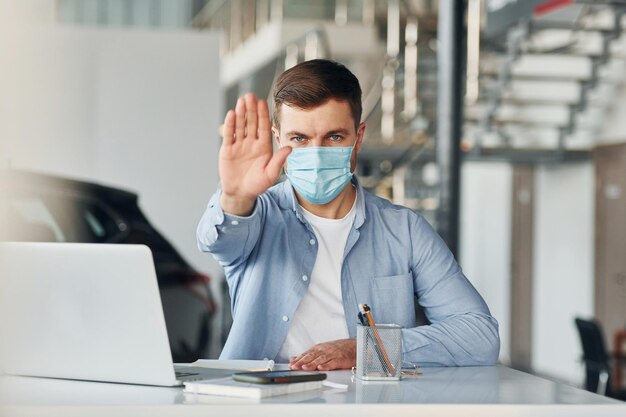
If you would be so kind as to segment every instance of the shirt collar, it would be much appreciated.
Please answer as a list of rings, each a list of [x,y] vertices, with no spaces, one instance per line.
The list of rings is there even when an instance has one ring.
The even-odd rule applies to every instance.
[[[293,210],[296,216],[301,222],[306,223],[306,221],[302,212],[302,209],[298,203],[295,193],[288,179],[285,179],[282,183],[282,206]],[[354,174],[351,179],[351,183],[355,186],[357,193],[357,200],[355,210],[356,210],[354,222],[354,227],[358,229],[364,222],[366,217],[365,210],[365,198],[364,191],[357,178]]]

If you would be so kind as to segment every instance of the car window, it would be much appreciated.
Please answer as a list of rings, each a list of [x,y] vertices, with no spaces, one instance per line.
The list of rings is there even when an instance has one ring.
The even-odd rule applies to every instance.
[[[46,196],[44,201],[59,224],[66,235],[68,242],[98,243],[115,241],[121,233],[113,214],[110,210],[105,209],[104,205],[99,200],[85,196],[81,196],[57,194],[55,195]]]
[[[63,242],[67,241],[65,234],[46,205],[41,199],[34,197],[20,197],[11,200],[9,203],[9,214],[11,230],[8,237],[12,240],[37,240]]]
[[[90,202],[82,201],[79,205],[82,214],[82,218],[85,223],[85,231],[89,234],[91,239],[95,242],[101,242],[113,240],[117,236],[120,234],[120,229],[112,215],[105,210],[98,204],[94,202]]]
[[[91,243],[113,242],[118,241],[122,232],[112,212],[103,207],[99,201],[94,199],[59,194],[43,195],[44,196],[24,195],[13,196],[8,200],[8,208],[10,229],[3,231],[0,240],[36,241],[76,242]]]
[[[94,236],[100,239],[104,238],[106,235],[106,231],[103,225],[89,208],[85,208],[84,215],[86,222]]]

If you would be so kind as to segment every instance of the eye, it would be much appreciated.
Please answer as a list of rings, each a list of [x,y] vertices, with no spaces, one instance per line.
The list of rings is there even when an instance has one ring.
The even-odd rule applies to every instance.
[[[301,143],[303,143],[307,140],[304,137],[300,136],[295,136],[291,138],[290,137],[290,141],[300,144]]]
[[[331,141],[335,142],[339,142],[339,141],[343,140],[343,136],[336,134],[334,134],[330,136]]]

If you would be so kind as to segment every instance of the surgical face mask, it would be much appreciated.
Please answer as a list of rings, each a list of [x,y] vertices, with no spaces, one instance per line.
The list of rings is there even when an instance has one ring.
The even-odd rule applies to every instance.
[[[315,147],[293,148],[291,153],[288,157],[287,176],[295,190],[308,201],[314,204],[326,204],[334,199],[343,189],[353,175],[350,169],[350,161],[354,145],[349,147]]]

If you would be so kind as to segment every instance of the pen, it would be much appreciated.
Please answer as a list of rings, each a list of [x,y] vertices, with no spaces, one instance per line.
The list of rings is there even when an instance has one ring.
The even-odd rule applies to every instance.
[[[395,372],[395,368],[391,362],[387,354],[383,343],[377,330],[373,328],[372,332],[374,336],[375,347],[381,363],[387,372],[389,376],[393,375]],[[376,326],[375,322],[371,313],[370,307],[366,304],[359,304],[359,320],[365,321],[366,325],[372,327]]]
[[[367,335],[375,349],[376,354],[379,362],[383,368],[384,372],[389,376],[392,375],[384,360],[384,358],[376,340],[372,334],[368,332]],[[358,318],[361,323],[363,327],[370,327],[369,323],[361,311],[358,314]]]
[[[395,368],[391,363],[379,334],[377,329],[372,329],[372,333],[370,333],[378,359],[384,370],[388,376],[392,376],[395,372]],[[370,309],[367,304],[359,304],[359,319],[364,326],[372,327],[376,325]]]

